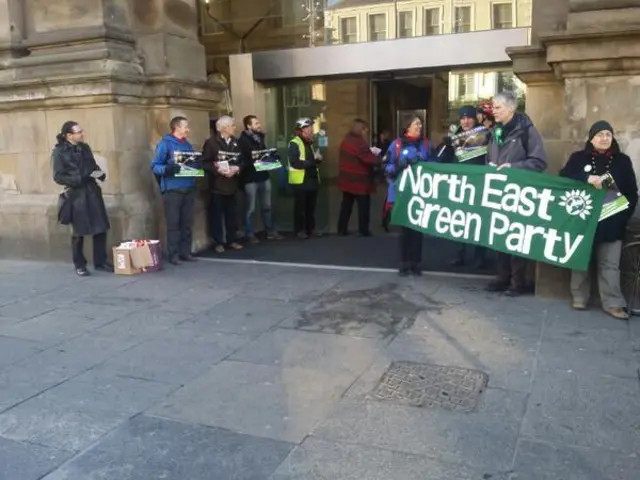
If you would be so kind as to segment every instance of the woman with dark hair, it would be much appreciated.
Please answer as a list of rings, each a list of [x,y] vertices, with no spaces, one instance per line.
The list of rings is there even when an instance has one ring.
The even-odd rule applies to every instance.
[[[73,262],[78,276],[89,276],[90,274],[86,267],[87,263],[83,250],[85,236],[93,236],[93,259],[96,270],[113,272],[113,267],[108,261],[106,245],[106,238],[110,225],[101,190],[96,180],[103,182],[107,176],[98,166],[88,144],[84,143],[84,131],[75,121],[69,121],[64,123],[57,137],[57,143],[52,152],[53,178],[56,183],[65,187],[62,197],[63,207],[69,216],[62,223],[72,225],[72,248]]]
[[[385,156],[384,165],[384,170],[388,185],[387,202],[387,208],[390,210],[395,201],[395,184],[396,180],[405,168],[419,162],[437,161],[437,155],[434,147],[428,139],[422,135],[423,124],[419,117],[414,117],[405,127],[403,135],[394,141],[389,147]],[[404,276],[412,274],[418,276],[422,273],[420,265],[422,258],[422,250],[423,234],[415,230],[402,226],[400,236],[400,262],[399,275]]]
[[[628,208],[600,221],[595,234],[593,246],[594,261],[597,271],[599,291],[603,310],[612,317],[624,320],[628,319],[625,300],[621,292],[619,267],[622,247],[627,224],[634,212],[638,201],[638,188],[633,166],[630,158],[621,152],[614,135],[612,126],[607,121],[598,121],[590,129],[587,142],[584,149],[573,153],[561,171],[560,175],[590,184],[599,189],[606,188],[613,199],[622,194],[629,202]],[[573,270],[571,276],[572,307],[578,310],[586,310],[591,292],[591,276],[589,271],[585,272]]]

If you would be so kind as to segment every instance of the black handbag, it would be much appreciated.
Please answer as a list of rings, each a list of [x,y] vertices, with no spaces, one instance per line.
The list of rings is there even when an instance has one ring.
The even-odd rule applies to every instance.
[[[58,198],[58,222],[62,225],[70,225],[72,222],[72,205],[69,197],[66,191],[60,194]]]

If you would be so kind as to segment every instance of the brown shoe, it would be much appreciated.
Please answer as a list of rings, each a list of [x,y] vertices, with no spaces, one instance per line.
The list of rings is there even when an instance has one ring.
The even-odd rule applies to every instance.
[[[248,239],[248,243],[252,245],[258,244],[261,242],[255,237],[251,237]]]
[[[621,320],[628,320],[629,318],[629,314],[622,308],[616,307],[618,308],[603,308],[604,312],[613,317],[614,318]]]
[[[274,233],[269,233],[267,236],[267,240],[281,240],[285,238],[282,235],[277,232],[272,232]]]
[[[587,308],[587,304],[583,302],[573,301],[571,307],[575,310],[586,310]]]
[[[236,242],[234,242],[230,244],[229,247],[234,250],[242,250],[243,248],[243,246]]]

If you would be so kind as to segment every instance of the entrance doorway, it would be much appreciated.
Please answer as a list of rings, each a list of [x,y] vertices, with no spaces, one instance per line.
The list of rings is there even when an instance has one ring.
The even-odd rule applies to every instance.
[[[431,120],[429,116],[430,105],[432,97],[432,75],[422,75],[413,77],[399,78],[391,80],[372,80],[371,88],[372,96],[372,118],[373,132],[390,132],[392,139],[401,135],[403,129],[410,118],[417,115],[423,120],[425,127],[425,133],[429,133]]]

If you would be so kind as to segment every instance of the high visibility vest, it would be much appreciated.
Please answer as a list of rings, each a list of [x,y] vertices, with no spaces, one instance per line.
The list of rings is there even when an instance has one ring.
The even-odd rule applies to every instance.
[[[289,161],[288,176],[288,180],[289,184],[294,185],[302,185],[304,182],[306,170],[302,169],[297,169],[292,167]],[[298,135],[290,141],[290,145],[293,144],[297,145],[300,153],[299,161],[306,162],[306,151],[305,144],[302,139]],[[320,175],[318,170],[318,181],[320,181]],[[312,149],[313,152],[313,146]]]

